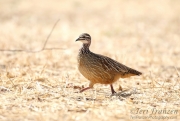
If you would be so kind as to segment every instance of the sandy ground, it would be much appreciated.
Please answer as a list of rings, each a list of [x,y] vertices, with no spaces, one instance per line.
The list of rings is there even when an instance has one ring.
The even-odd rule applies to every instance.
[[[110,0],[100,0],[96,1],[80,0],[69,1],[57,0],[0,0],[0,52],[1,56],[0,63],[0,121],[86,121],[101,121],[138,120],[136,119],[147,120],[161,120],[165,119],[180,120],[180,23],[180,0],[153,0],[149,1],[141,0]],[[111,96],[110,87],[106,85],[95,84],[94,88],[82,93],[78,93],[80,88],[88,86],[89,82],[81,75],[77,69],[77,56],[81,43],[75,42],[75,40],[80,34],[85,32],[90,33],[92,40],[91,51],[108,56],[128,66],[143,72],[142,76],[125,79],[121,79],[114,84],[115,90],[119,93],[115,96]],[[19,50],[19,49],[36,51],[41,49],[45,41],[53,26],[58,19],[60,20],[53,32],[47,43],[46,48],[62,48],[57,50],[45,50],[37,53],[19,52],[8,52],[2,50]],[[120,93],[121,86],[124,92]]]

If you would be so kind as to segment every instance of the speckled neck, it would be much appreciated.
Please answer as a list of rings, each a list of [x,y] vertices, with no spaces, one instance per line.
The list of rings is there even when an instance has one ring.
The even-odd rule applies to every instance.
[[[89,49],[90,43],[86,44],[83,44],[80,50],[80,53],[85,54],[89,53],[91,51]]]

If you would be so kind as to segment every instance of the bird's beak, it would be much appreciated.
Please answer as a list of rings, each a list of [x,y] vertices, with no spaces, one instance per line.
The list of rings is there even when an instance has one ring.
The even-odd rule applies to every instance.
[[[79,38],[78,38],[74,41],[79,41]]]
[[[84,38],[80,37],[75,40],[77,41],[84,40]]]

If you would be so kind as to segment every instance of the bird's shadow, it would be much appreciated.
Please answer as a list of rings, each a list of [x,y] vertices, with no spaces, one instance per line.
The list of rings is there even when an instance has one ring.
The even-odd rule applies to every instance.
[[[125,100],[124,99],[129,97],[134,94],[138,94],[137,93],[136,89],[126,89],[128,90],[124,90],[120,92],[115,93],[110,95],[110,97],[117,97],[121,100]],[[83,98],[87,101],[94,101],[98,99],[96,99],[87,97],[85,98]],[[82,98],[84,97],[79,97],[78,96],[77,101],[80,101],[84,99]],[[108,95],[108,97],[109,97],[109,96]]]
[[[127,98],[131,96],[132,95],[137,93],[136,89],[131,89],[129,90],[123,90],[123,91],[112,94],[109,96],[111,97],[115,96],[121,98],[119,99],[123,98]]]

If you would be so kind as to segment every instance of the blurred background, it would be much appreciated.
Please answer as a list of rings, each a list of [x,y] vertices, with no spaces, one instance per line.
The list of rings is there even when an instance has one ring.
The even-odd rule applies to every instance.
[[[169,54],[177,54],[179,51],[180,20],[179,15],[180,13],[179,0],[170,1],[172,0],[155,0],[149,1],[137,0],[136,2],[131,0],[125,0],[111,1],[107,0],[103,1],[92,1],[84,0],[86,1],[76,0],[72,1],[54,0],[53,1],[47,0],[45,1],[41,0],[35,1],[37,0],[1,0],[0,3],[0,40],[1,42],[0,49],[27,49],[36,50],[40,49],[47,36],[50,32],[53,26],[58,19],[60,20],[49,40],[46,47],[59,47],[66,48],[67,54],[78,53],[77,48],[78,50],[80,44],[75,43],[74,41],[81,33],[86,32],[92,36],[92,45],[93,51],[108,55],[117,56],[119,60],[121,56],[136,59],[127,55],[132,54],[132,56],[138,56],[142,59],[146,59],[146,63],[145,60],[140,60],[146,65],[152,62],[151,58],[157,55],[159,61],[167,60],[172,61],[173,57],[158,57]],[[64,53],[63,51],[58,53]],[[179,64],[176,61],[175,64]]]
[[[101,1],[76,0],[72,1],[54,0],[53,1],[47,0],[46,1],[40,0],[0,0],[0,40],[1,42],[0,49],[19,49],[38,50],[43,47],[43,43],[47,37],[56,21],[60,19],[48,42],[46,47],[54,47],[65,48],[65,51],[55,51],[60,54],[66,53],[69,57],[78,53],[78,49],[82,43],[75,43],[74,41],[81,33],[88,32],[92,37],[92,44],[91,49],[95,52],[107,55],[115,56],[115,58],[124,62],[133,60],[138,62],[129,62],[132,64],[136,63],[145,66],[156,63],[171,65],[176,65],[180,66],[176,56],[179,55],[180,37],[180,9],[178,0],[155,0],[147,1],[139,0],[135,1],[131,0],[125,0],[111,1],[107,0]]]

